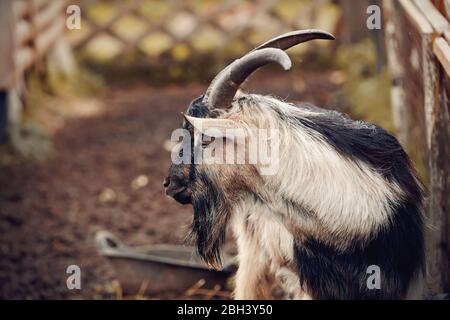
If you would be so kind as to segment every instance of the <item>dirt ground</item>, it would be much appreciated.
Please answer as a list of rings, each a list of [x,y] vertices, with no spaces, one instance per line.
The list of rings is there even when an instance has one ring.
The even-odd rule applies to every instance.
[[[158,88],[137,84],[126,86],[113,86],[95,100],[102,105],[102,113],[88,117],[74,117],[67,119],[54,136],[55,153],[45,162],[6,166],[0,168],[0,298],[9,299],[115,298],[110,285],[114,279],[114,272],[106,260],[97,254],[93,238],[96,231],[104,229],[109,230],[130,245],[161,243],[182,244],[192,217],[191,207],[180,205],[165,196],[162,186],[170,161],[170,154],[163,147],[172,130],[178,127],[182,121],[180,112],[185,110],[190,101],[205,91],[205,85],[169,86]],[[324,107],[332,107],[339,102],[341,92],[331,73],[322,74],[293,72],[281,76],[270,69],[251,82],[249,88],[254,92],[271,93],[291,101],[301,100],[312,102]],[[72,264],[80,265],[82,272],[82,289],[70,291],[66,286],[66,267]],[[144,183],[137,187],[134,181],[140,175],[148,176],[148,185]]]

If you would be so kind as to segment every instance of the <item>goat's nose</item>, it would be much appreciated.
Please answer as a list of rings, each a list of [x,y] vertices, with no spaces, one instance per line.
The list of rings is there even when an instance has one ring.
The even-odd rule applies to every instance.
[[[165,178],[163,182],[163,185],[166,189],[170,184],[170,182],[169,178]]]

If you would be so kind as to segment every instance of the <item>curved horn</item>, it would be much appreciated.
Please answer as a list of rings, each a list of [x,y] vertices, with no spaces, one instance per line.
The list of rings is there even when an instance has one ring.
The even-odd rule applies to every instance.
[[[254,51],[235,61],[218,74],[207,91],[208,95],[205,96],[205,102],[212,108],[228,108],[230,105],[239,87],[251,74],[259,68],[270,63],[275,62],[282,66],[286,70],[290,69],[292,65],[290,58],[285,52],[279,49],[271,48],[267,48],[256,51]]]
[[[311,29],[306,30],[298,30],[284,34],[270,40],[259,46],[242,58],[235,61],[220,72],[213,80],[207,90],[204,97],[203,102],[211,108],[224,108],[229,107],[240,84],[253,72],[260,67],[271,62],[277,62],[282,65],[285,69],[289,69],[291,63],[287,55],[282,59],[285,61],[289,60],[289,67],[285,67],[285,65],[277,60],[268,60],[264,63],[261,61],[265,61],[264,56],[273,56],[274,54],[266,50],[272,49],[277,51],[270,51],[271,52],[277,52],[275,55],[281,57],[284,52],[279,53],[278,51],[289,49],[291,47],[301,43],[316,39],[334,40],[335,38],[332,34],[319,30]],[[252,65],[244,66],[248,61],[252,61]],[[266,52],[257,56],[257,52]],[[235,70],[243,70],[238,72]]]
[[[255,48],[254,50],[259,50],[265,48],[276,48],[286,50],[298,44],[312,40],[318,39],[329,40],[334,40],[335,38],[333,35],[327,32],[315,29],[309,29],[307,30],[298,30],[283,34],[270,40]]]

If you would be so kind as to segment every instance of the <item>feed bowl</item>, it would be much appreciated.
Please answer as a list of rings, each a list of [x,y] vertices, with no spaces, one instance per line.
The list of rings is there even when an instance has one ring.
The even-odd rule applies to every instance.
[[[205,284],[203,288],[209,289],[217,285],[226,288],[228,279],[235,270],[234,259],[228,256],[223,256],[223,269],[219,271],[209,269],[196,253],[193,247],[163,244],[134,247],[129,247],[124,244],[116,237],[108,231],[99,231],[95,237],[96,244],[98,252],[109,260],[121,285],[124,292],[137,293],[144,285],[146,294],[177,293],[184,292],[203,279]]]

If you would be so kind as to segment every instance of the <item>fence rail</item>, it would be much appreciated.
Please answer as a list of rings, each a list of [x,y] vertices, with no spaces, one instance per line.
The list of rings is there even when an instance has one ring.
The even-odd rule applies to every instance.
[[[65,0],[0,0],[0,7],[0,105],[0,144],[4,141],[7,124],[19,123],[21,119],[24,80],[24,74],[30,67],[39,63],[61,36],[65,25]]]
[[[27,69],[41,58],[62,33],[65,23],[64,8],[65,2],[62,0],[48,1],[50,0],[4,0],[0,3],[2,14],[6,16],[0,21],[2,29],[2,47],[1,57],[2,61],[11,61],[0,73],[1,85],[2,88],[13,86],[23,73]]]
[[[426,235],[427,294],[431,296],[447,291],[449,287],[448,278],[448,249],[449,181],[448,145],[450,125],[449,114],[450,104],[449,100],[450,94],[450,0],[384,0],[388,60],[393,79],[392,94],[392,104],[394,119],[402,143],[411,146],[413,141],[423,152],[422,156],[428,168],[428,185],[427,222],[429,226]]]

